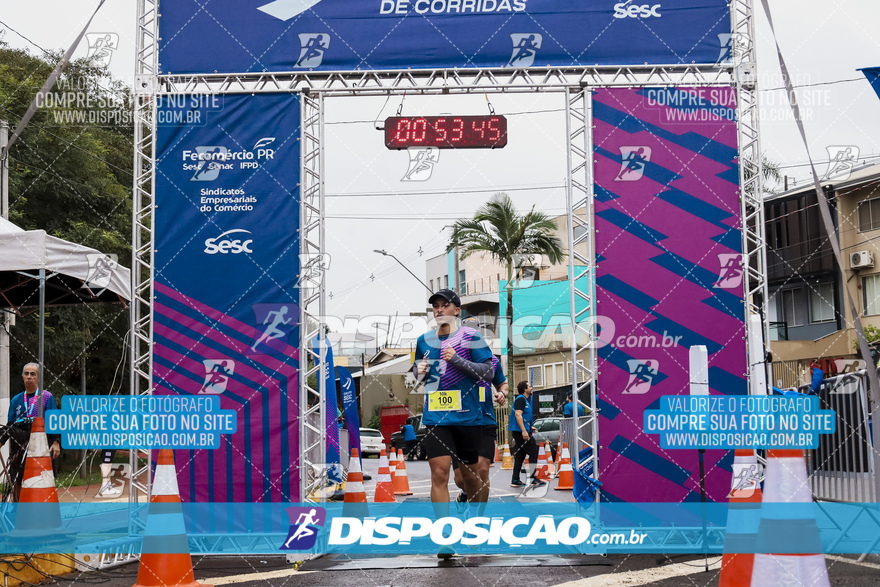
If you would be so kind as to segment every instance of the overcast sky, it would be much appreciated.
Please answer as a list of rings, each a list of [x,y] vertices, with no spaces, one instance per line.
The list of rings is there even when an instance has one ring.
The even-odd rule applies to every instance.
[[[494,110],[509,117],[509,145],[501,150],[442,151],[428,181],[401,181],[408,168],[408,153],[385,150],[382,133],[374,128],[373,120],[393,115],[401,104],[401,97],[337,98],[327,100],[326,129],[327,252],[331,254],[329,311],[335,315],[405,314],[424,309],[426,290],[392,260],[371,251],[383,248],[404,261],[417,276],[424,277],[424,260],[443,251],[450,230],[443,228],[459,217],[468,216],[495,191],[507,191],[522,209],[534,204],[553,216],[565,211],[563,186],[565,171],[563,100],[560,94],[489,95]],[[875,0],[773,0],[772,7],[780,45],[799,90],[811,155],[824,174],[828,145],[855,145],[864,159],[880,154],[880,102],[857,68],[880,65],[880,39],[875,28],[880,19],[880,3]],[[762,147],[768,158],[781,164],[783,172],[801,183],[808,177],[805,153],[782,91],[775,49],[759,0],[755,2],[762,113]],[[2,38],[10,45],[40,52],[32,43],[47,49],[66,49],[99,3],[95,0],[31,0],[3,5],[0,28],[11,27]],[[118,33],[120,41],[110,66],[116,76],[131,81],[134,64],[135,1],[107,1],[89,31]],[[488,108],[485,96],[405,97],[403,114],[487,114]],[[85,57],[87,49],[84,43],[74,56]]]

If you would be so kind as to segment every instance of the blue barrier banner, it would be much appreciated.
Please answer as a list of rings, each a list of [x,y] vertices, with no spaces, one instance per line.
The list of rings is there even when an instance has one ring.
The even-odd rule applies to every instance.
[[[152,359],[154,395],[193,397],[216,396],[223,410],[235,412],[236,432],[223,435],[216,449],[195,448],[174,451],[181,496],[186,502],[291,501],[299,500],[299,408],[298,404],[299,336],[299,207],[300,101],[295,93],[248,95],[182,95],[157,97],[155,198],[154,305]]]
[[[349,432],[349,450],[356,449],[361,453],[360,432],[360,419],[358,409],[354,380],[349,370],[344,367],[337,367],[342,392],[343,410],[345,418],[346,426]]]
[[[163,4],[159,21],[160,72],[164,74],[282,72],[322,70],[367,70],[493,67],[517,69],[550,66],[689,64],[712,64],[729,60],[735,39],[731,32],[728,0],[672,0],[643,2],[529,0],[215,0],[209,3],[171,2]]]
[[[133,536],[153,539],[143,541],[143,552],[181,552],[184,547],[197,555],[201,544],[220,544],[223,537],[242,533],[238,530],[225,530],[217,526],[217,519],[231,517],[248,530],[248,541],[228,542],[236,554],[335,553],[386,555],[417,554],[434,556],[442,545],[462,554],[546,554],[619,552],[690,553],[740,552],[790,554],[880,552],[878,503],[770,503],[729,505],[725,503],[639,503],[589,504],[550,502],[490,502],[484,511],[438,517],[428,500],[386,504],[298,503],[254,503],[152,504],[136,513],[147,524],[144,532]],[[16,531],[0,537],[0,552],[87,552],[90,544],[129,536],[129,519],[133,512],[126,503],[5,504],[0,504],[0,513],[11,526],[40,530],[28,532]],[[40,520],[57,519],[60,508],[61,527],[49,528]],[[191,543],[173,538],[172,528],[188,535]],[[162,527],[148,522],[151,514],[163,519]],[[668,541],[669,531],[674,531],[679,540]]]

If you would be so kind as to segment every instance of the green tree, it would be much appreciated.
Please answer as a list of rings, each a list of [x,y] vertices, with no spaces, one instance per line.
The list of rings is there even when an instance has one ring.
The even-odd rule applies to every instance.
[[[103,70],[83,60],[72,62],[9,152],[9,219],[26,230],[41,229],[54,236],[117,255],[121,265],[130,266],[131,204],[133,146],[132,99],[130,90]],[[84,374],[87,393],[108,393],[127,386],[127,366],[122,359],[126,349],[127,309],[121,304],[51,307],[46,315],[45,384],[58,398],[67,393],[79,393]],[[7,120],[13,131],[60,57],[60,53],[39,57],[22,50],[11,49],[0,39],[0,119]],[[10,334],[11,386],[12,394],[22,390],[21,366],[37,358],[38,317],[35,306],[22,309]]]
[[[557,227],[550,217],[532,207],[529,212],[520,215],[510,197],[505,193],[499,192],[479,208],[472,219],[461,219],[455,222],[447,252],[457,249],[463,259],[477,252],[487,253],[495,260],[506,267],[507,279],[507,313],[508,334],[506,343],[507,349],[507,370],[509,377],[513,382],[513,344],[511,330],[513,319],[513,301],[514,279],[521,278],[520,269],[515,267],[515,256],[533,254],[546,255],[551,263],[559,263],[566,257],[561,240],[554,234]]]

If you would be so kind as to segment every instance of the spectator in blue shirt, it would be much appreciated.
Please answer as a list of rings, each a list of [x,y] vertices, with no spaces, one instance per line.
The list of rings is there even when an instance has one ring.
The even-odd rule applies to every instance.
[[[567,402],[564,407],[563,413],[564,417],[570,418],[573,417],[573,413],[574,409],[573,404],[573,398],[572,394],[568,394],[567,398]],[[579,401],[578,406],[578,416],[580,417],[585,415],[584,407]]]
[[[417,440],[414,428],[409,420],[408,420],[405,425],[401,427],[403,434],[403,438],[406,445],[406,456],[407,460],[414,460],[416,452]]]

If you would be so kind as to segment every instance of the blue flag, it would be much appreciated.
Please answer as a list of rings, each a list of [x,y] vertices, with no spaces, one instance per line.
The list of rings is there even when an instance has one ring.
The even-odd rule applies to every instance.
[[[877,95],[880,97],[880,67],[872,67],[868,68],[863,68],[859,70],[863,72],[866,77]]]
[[[357,449],[360,455],[360,432],[359,434],[360,423],[356,395],[355,384],[350,372],[347,368],[341,366],[336,368],[340,379],[342,394],[343,409],[345,418],[346,426],[349,432],[349,450],[353,449]]]
[[[325,339],[323,352],[321,352],[321,340],[316,336],[312,341],[313,350],[320,358],[317,363],[323,364],[319,376],[324,377],[326,388],[325,423],[327,443],[326,458],[328,481],[338,483],[342,482],[339,440],[337,421],[338,411],[336,389],[336,377],[333,362],[332,347]]]

